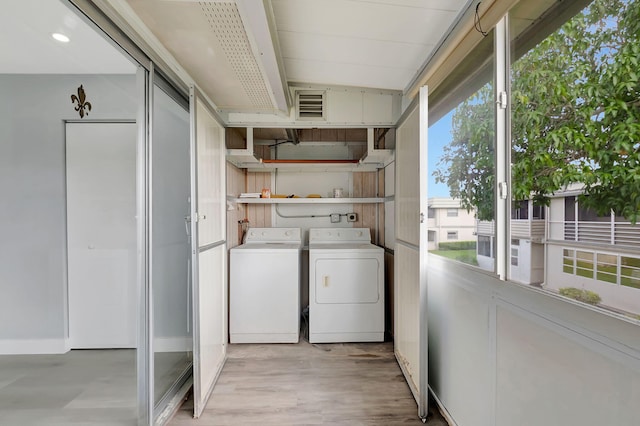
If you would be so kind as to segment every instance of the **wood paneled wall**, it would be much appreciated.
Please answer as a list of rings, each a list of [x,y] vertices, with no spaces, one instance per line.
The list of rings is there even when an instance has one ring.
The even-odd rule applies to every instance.
[[[249,225],[253,228],[262,227],[271,227],[272,223],[271,212],[272,208],[271,204],[262,205],[258,204],[248,204],[243,206],[246,208],[246,217],[249,221]],[[246,192],[261,192],[263,188],[271,188],[271,172],[246,172]]]
[[[231,248],[240,244],[242,240],[242,226],[240,222],[247,218],[250,227],[271,227],[271,205],[266,205],[231,203],[236,208],[227,211],[227,233],[228,247]],[[227,161],[227,196],[237,198],[242,192],[261,192],[262,188],[271,188],[271,173],[251,172],[238,168]]]
[[[225,143],[227,149],[246,149],[246,129],[242,128],[225,128]]]
[[[370,228],[373,242],[378,244],[380,231],[380,223],[385,223],[379,221],[378,204],[372,203],[370,204],[353,204],[354,211],[357,215],[357,221],[352,225],[355,227]],[[353,172],[353,198],[378,197],[378,172]]]
[[[377,242],[377,244],[383,247],[385,246],[385,232],[384,228],[385,224],[385,203],[380,203],[376,205],[378,213]],[[378,184],[378,192],[377,197],[385,197],[385,169],[381,169],[376,172],[377,176]]]

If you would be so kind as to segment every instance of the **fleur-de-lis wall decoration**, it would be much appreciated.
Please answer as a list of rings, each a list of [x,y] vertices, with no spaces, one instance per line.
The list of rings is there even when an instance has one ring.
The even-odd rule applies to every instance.
[[[71,103],[78,103],[75,107],[75,111],[78,111],[81,118],[88,114],[92,107],[90,102],[87,102],[85,92],[82,85],[80,85],[77,90],[77,96],[74,94],[71,95]],[[88,112],[85,113],[85,108]]]

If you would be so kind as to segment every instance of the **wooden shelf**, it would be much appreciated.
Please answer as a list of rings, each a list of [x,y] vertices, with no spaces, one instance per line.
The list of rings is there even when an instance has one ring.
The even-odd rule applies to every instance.
[[[377,197],[373,198],[330,198],[325,198],[230,198],[230,201],[245,204],[351,204],[374,203],[383,203],[386,199]]]

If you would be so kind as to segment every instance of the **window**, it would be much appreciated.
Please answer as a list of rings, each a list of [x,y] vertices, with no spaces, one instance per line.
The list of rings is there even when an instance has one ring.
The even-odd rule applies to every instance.
[[[534,203],[533,208],[533,219],[545,219],[545,212],[546,210],[544,205],[539,205]]]
[[[435,218],[435,209],[434,209],[430,207],[428,207],[428,218]]]
[[[510,262],[512,266],[518,266],[518,249],[516,248],[512,248],[511,251],[511,262]]]
[[[574,265],[575,267],[575,252],[574,250],[564,249],[563,252],[563,272],[570,274],[574,274],[575,272]]]
[[[617,256],[609,254],[603,254],[599,253],[597,256],[597,279],[603,281],[611,283],[617,283]]]
[[[576,251],[576,275],[591,278],[593,278],[594,264],[593,265],[594,253],[592,252],[580,251]]]
[[[436,234],[435,231],[428,230],[428,241],[431,242],[435,242],[436,238],[435,237]]]
[[[624,286],[640,289],[640,258],[624,256],[622,256],[620,264],[621,264],[620,272],[621,280],[621,284]]]
[[[511,219],[528,219],[528,200],[522,200],[521,201],[513,203],[511,213]]]
[[[429,92],[429,140],[438,142],[428,144],[428,157],[432,166],[427,186],[430,198],[449,199],[451,208],[446,209],[449,245],[456,248],[438,254],[491,272],[495,271],[495,258],[491,242],[495,232],[494,202],[495,172],[495,90],[493,81],[494,69],[493,53],[495,32],[491,30],[480,42],[476,48],[480,55],[471,55],[464,59],[435,90]],[[463,209],[470,213],[465,214]]]
[[[632,106],[640,97],[636,66],[640,41],[637,25],[640,14],[640,2],[636,0],[594,0],[578,11],[562,8],[559,1],[546,10],[542,4],[531,1],[517,3],[510,12],[511,17],[543,17],[527,25],[515,18],[511,22],[510,106],[511,165],[511,216],[510,231],[512,237],[531,241],[530,269],[544,273],[545,290],[557,292],[564,287],[587,288],[601,296],[600,306],[618,311],[640,314],[640,295],[637,257],[626,254],[640,247],[640,238],[628,236],[640,234],[640,213],[636,202],[620,194],[637,193],[637,175],[640,170],[640,128],[627,124],[640,121],[640,109]],[[526,228],[521,219],[530,220]]]
[[[594,281],[589,283],[601,283],[602,285],[613,284],[640,289],[640,257],[635,257],[611,253],[579,251],[568,249],[563,249],[563,272],[577,276],[587,278]],[[593,261],[594,257],[596,259],[595,270],[595,277]]]

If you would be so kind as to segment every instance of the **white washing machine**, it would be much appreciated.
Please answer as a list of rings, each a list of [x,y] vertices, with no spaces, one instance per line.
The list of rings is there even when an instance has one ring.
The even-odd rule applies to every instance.
[[[384,251],[381,247],[371,244],[370,230],[366,228],[328,228],[326,229],[310,229],[309,234],[309,342],[314,343],[347,342],[378,342],[384,340]]]
[[[253,228],[248,230],[243,244],[230,250],[230,343],[297,343],[299,339],[300,309],[300,269],[301,233],[299,228]]]

